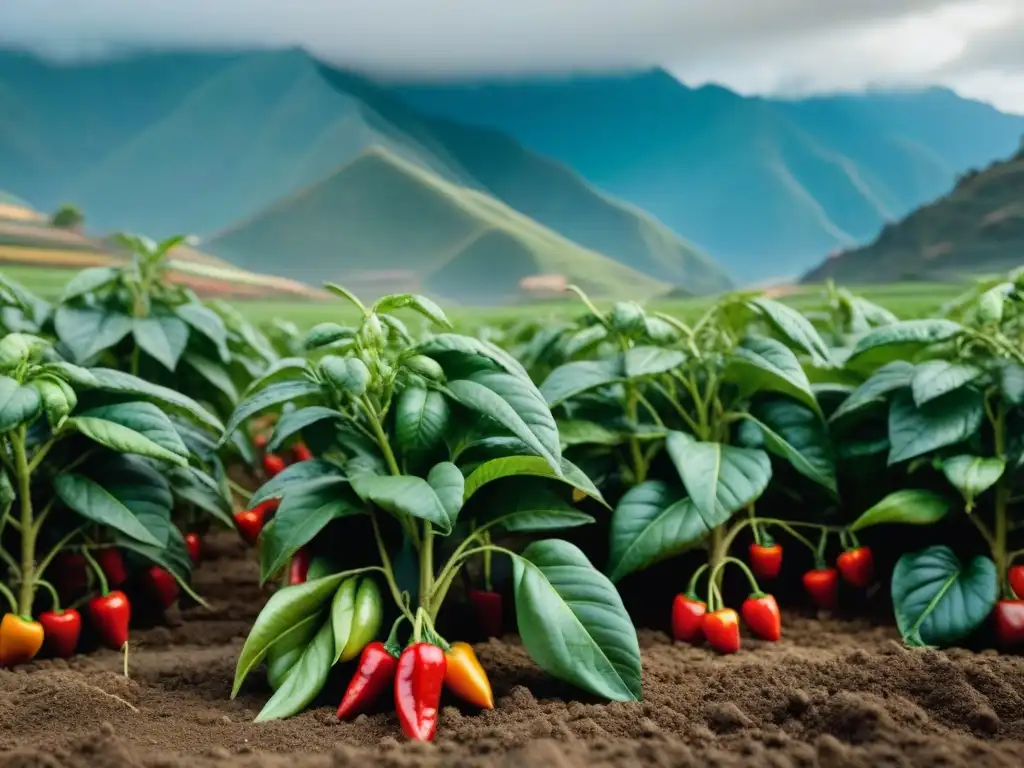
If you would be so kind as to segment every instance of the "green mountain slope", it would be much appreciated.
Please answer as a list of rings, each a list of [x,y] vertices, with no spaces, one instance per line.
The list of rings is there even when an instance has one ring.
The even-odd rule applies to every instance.
[[[831,278],[843,282],[886,282],[898,280],[934,280],[957,279],[967,274],[1001,272],[1024,263],[1024,149],[1011,159],[993,164],[984,170],[963,175],[950,194],[915,211],[901,221],[888,225],[870,245],[841,253],[827,260],[804,277],[803,282],[816,282]]]
[[[326,179],[283,200],[210,241],[206,248],[249,270],[274,270],[284,261],[296,266],[294,277],[312,283],[344,279],[357,282],[379,281],[382,287],[399,280],[408,288],[476,304],[493,304],[519,300],[523,295],[519,281],[537,274],[560,274],[597,296],[630,296],[643,299],[666,291],[668,287],[604,255],[582,248],[483,192],[456,185],[384,149],[373,146]]]

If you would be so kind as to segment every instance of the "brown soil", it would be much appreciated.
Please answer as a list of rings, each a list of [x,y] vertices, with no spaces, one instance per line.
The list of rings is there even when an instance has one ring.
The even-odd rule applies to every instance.
[[[479,714],[451,703],[444,707],[436,745],[404,743],[393,714],[384,712],[341,724],[333,718],[332,700],[292,720],[256,725],[251,722],[268,695],[263,679],[255,677],[235,702],[228,700],[235,660],[246,632],[264,599],[256,588],[257,566],[237,543],[220,538],[197,574],[197,585],[213,604],[213,611],[190,607],[168,625],[134,632],[130,681],[119,674],[121,656],[104,650],[66,661],[40,661],[13,671],[0,671],[0,768],[341,768],[345,766],[620,766],[673,766],[785,768],[924,767],[1018,768],[1024,764],[1024,659],[993,653],[905,651],[890,628],[786,615],[786,639],[777,645],[746,640],[743,652],[724,659],[702,649],[671,644],[661,632],[642,631],[646,701],[627,705],[591,702],[541,674],[513,638],[477,645],[478,654],[489,671],[498,703],[495,711]]]

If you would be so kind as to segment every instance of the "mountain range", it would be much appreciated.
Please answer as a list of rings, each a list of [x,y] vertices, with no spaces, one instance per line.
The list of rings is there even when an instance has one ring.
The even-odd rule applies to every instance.
[[[150,53],[102,62],[58,65],[18,52],[0,52],[0,187],[44,210],[71,200],[84,210],[90,229],[125,229],[161,236],[183,231],[203,235],[203,249],[243,267],[309,282],[361,280],[376,292],[399,284],[460,301],[494,303],[520,299],[523,278],[554,273],[603,295],[651,296],[669,291],[703,294],[754,281],[800,274],[832,252],[868,241],[885,225],[952,188],[957,175],[1017,149],[1024,120],[942,89],[795,100],[752,99],[714,85],[691,89],[661,69],[633,74],[444,84],[382,82],[321,63],[299,49],[260,52]]]

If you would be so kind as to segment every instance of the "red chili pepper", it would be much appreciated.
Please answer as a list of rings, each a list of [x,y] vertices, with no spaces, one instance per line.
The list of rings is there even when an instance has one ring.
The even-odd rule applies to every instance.
[[[346,690],[337,711],[337,718],[342,719],[366,710],[373,704],[394,680],[398,661],[381,642],[374,642],[366,645],[361,654],[357,669]]]
[[[395,705],[402,731],[408,738],[419,741],[432,741],[436,734],[439,706],[447,665],[445,653],[441,648],[428,643],[420,642],[408,646],[402,653],[398,660],[394,684]]]
[[[269,443],[269,436],[266,432],[262,432],[255,435],[252,440],[254,447],[261,451],[265,450],[265,449]]]
[[[272,478],[284,470],[287,465],[283,458],[276,454],[268,453],[264,455],[262,462],[265,473]]]
[[[107,646],[116,649],[121,649],[128,640],[128,630],[131,612],[130,605],[127,597],[123,592],[114,590],[105,595],[93,598],[88,604],[90,618],[102,640]]]
[[[833,568],[822,568],[806,572],[803,577],[804,588],[818,608],[833,610],[838,606],[838,571]]]
[[[738,651],[741,643],[740,636],[739,617],[733,609],[723,608],[704,616],[702,624],[702,630],[710,646],[721,653],[730,654]]]
[[[1024,600],[999,600],[994,609],[996,636],[1001,648],[1012,648],[1017,646],[1024,645]]]
[[[185,542],[189,557],[193,564],[198,564],[201,559],[201,540],[198,533],[194,532],[189,532],[184,537]]]
[[[48,611],[40,614],[38,620],[44,630],[44,651],[53,657],[64,658],[71,657],[76,651],[82,627],[81,616],[76,609],[67,609],[61,612]]]
[[[313,455],[307,446],[303,442],[298,442],[293,446],[292,451],[294,458],[296,462],[308,461],[314,458]]]
[[[781,615],[775,598],[771,594],[757,593],[752,593],[741,607],[741,613],[743,620],[753,634],[762,639],[772,641],[778,641],[781,637]]]
[[[290,563],[288,584],[295,585],[305,583],[307,579],[310,563],[310,556],[308,551],[304,548],[300,548],[293,556]]]
[[[782,545],[774,544],[768,546],[752,543],[749,548],[749,557],[751,569],[758,579],[772,579],[777,578],[781,570],[783,554]]]
[[[868,547],[862,546],[842,552],[837,559],[837,567],[843,579],[848,583],[859,588],[865,588],[872,583],[874,576],[874,566],[872,550]]]
[[[690,643],[698,643],[703,637],[702,625],[707,609],[706,604],[690,593],[682,594],[676,596],[673,602],[671,620],[673,639]]]
[[[1008,579],[1010,586],[1017,598],[1024,599],[1024,565],[1015,565],[1010,568],[1008,572]]]
[[[84,556],[78,553],[64,552],[55,559],[53,565],[54,569],[53,580],[62,597],[68,597],[83,591],[88,582],[87,562]]]
[[[469,591],[468,597],[475,607],[477,618],[480,628],[487,637],[500,637],[503,633],[503,617],[502,594],[494,592],[474,589]]]
[[[252,546],[256,544],[265,522],[266,513],[276,510],[279,505],[279,500],[272,499],[261,503],[251,510],[245,510],[237,512],[233,516],[237,527],[243,539]]]
[[[123,557],[117,549],[112,547],[108,547],[96,551],[94,555],[95,560],[103,571],[109,587],[114,588],[119,587],[127,581],[128,576]]]
[[[147,587],[159,604],[162,610],[167,610],[178,598],[180,591],[179,585],[173,576],[166,570],[158,566],[151,566],[145,574],[145,580]]]

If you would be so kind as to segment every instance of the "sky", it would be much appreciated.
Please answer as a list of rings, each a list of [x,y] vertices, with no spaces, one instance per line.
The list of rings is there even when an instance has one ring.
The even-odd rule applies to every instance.
[[[799,95],[889,86],[942,85],[1024,115],[1024,0],[0,0],[0,47],[25,47],[60,58],[92,57],[131,48],[301,46],[325,60],[378,74],[423,79],[664,66],[689,85],[718,82],[743,93]]]

